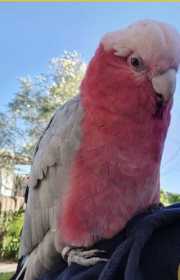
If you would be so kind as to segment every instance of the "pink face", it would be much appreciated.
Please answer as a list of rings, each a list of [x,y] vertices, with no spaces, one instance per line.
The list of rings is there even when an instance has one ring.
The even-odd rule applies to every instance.
[[[82,85],[82,92],[84,87],[89,89],[89,95],[85,98],[95,105],[102,107],[108,111],[126,115],[133,118],[141,118],[145,115],[149,115],[149,118],[156,114],[159,109],[165,111],[170,109],[172,102],[172,98],[165,102],[156,93],[149,78],[149,68],[140,57],[131,53],[124,57],[117,56],[115,50],[111,50],[105,51],[103,45],[100,45],[88,68],[86,77]]]

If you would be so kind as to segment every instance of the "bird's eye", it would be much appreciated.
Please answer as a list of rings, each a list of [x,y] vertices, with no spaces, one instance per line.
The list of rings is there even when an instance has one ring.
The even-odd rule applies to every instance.
[[[135,68],[139,67],[140,63],[140,60],[139,59],[135,57],[131,57],[131,62],[132,66],[137,67]]]
[[[141,57],[133,55],[132,55],[128,58],[128,62],[130,65],[134,70],[140,72],[138,71],[143,71],[145,68],[145,66]]]

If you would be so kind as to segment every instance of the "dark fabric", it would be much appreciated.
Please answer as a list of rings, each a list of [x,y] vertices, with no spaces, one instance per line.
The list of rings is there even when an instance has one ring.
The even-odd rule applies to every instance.
[[[180,203],[167,207],[161,207],[147,211],[146,213],[140,214],[131,220],[123,231],[112,239],[99,242],[96,246],[96,248],[106,250],[109,261],[106,263],[103,262],[91,267],[83,267],[74,263],[69,267],[62,268],[60,267],[45,275],[40,280],[177,280],[177,272],[180,261]]]

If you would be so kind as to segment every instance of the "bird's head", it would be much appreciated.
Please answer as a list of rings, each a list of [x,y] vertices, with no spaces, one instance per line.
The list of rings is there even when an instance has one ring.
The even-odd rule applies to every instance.
[[[110,111],[123,113],[133,117],[138,116],[142,119],[144,114],[162,119],[165,111],[168,113],[170,110],[176,86],[176,76],[180,60],[180,35],[173,27],[168,24],[152,20],[144,20],[131,25],[123,30],[107,33],[103,38],[98,49],[87,70],[87,73],[82,86],[89,90],[89,95],[85,98],[90,101],[95,105],[103,107]]]

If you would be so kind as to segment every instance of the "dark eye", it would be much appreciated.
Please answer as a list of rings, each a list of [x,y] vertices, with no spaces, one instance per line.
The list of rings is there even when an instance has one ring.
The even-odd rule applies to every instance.
[[[140,65],[140,60],[139,59],[135,57],[131,57],[131,62],[132,66],[137,67],[141,66]]]
[[[142,58],[134,55],[133,55],[129,57],[128,61],[131,66],[136,71],[143,71],[145,68]]]

